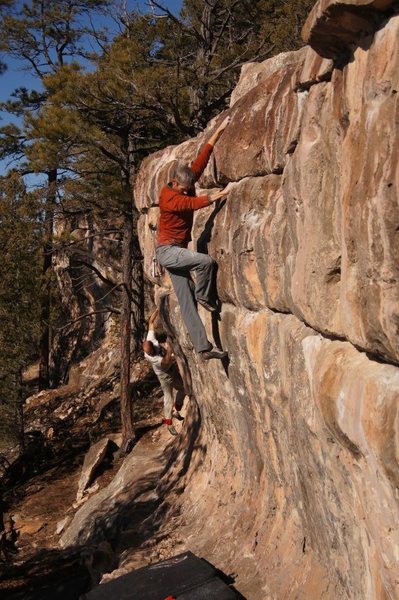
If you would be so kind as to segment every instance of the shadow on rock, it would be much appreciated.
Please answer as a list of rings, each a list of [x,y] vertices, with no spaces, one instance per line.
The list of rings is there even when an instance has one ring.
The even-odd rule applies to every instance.
[[[133,451],[125,460],[112,482],[105,488],[89,499],[75,516],[62,538],[61,542],[64,547],[90,545],[97,545],[105,539],[118,546],[119,556],[124,550],[137,548],[151,541],[155,543],[169,535],[165,528],[168,518],[175,509],[169,498],[181,495],[185,489],[183,479],[186,472],[198,470],[207,448],[199,442],[201,423],[200,413],[197,405],[193,400],[186,421],[185,434],[167,444],[160,452],[149,449],[148,442],[144,437],[136,446]]]

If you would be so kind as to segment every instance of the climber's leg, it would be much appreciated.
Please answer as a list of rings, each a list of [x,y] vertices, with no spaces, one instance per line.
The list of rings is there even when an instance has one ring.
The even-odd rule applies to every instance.
[[[180,248],[177,246],[161,246],[157,251],[157,257],[162,266],[168,269],[177,298],[179,302],[181,314],[191,340],[194,347],[197,352],[203,352],[211,349],[212,345],[209,341],[206,334],[205,328],[198,314],[197,308],[195,304],[193,289],[193,282],[190,275],[190,269],[188,265],[188,261],[180,258],[186,252],[186,248]],[[183,270],[182,264],[185,265],[185,270]],[[192,254],[198,254],[197,252]]]
[[[196,276],[195,297],[199,300],[203,300],[206,302],[211,302],[212,298],[214,283],[214,276],[216,263],[209,255],[192,251],[187,249],[176,246],[162,246],[157,249],[157,254],[158,260],[165,268],[174,270],[178,269],[184,271],[194,271]]]
[[[194,347],[197,352],[201,352],[212,349],[212,345],[209,341],[206,334],[205,328],[198,314],[193,294],[191,277],[189,272],[175,271],[169,270],[170,275],[180,307],[182,318],[186,326],[189,335]]]
[[[164,414],[165,422],[172,420],[173,402],[173,383],[171,377],[166,373],[159,373],[158,376],[164,396]]]
[[[164,418],[163,422],[167,427],[169,433],[175,436],[179,434],[178,433],[175,428],[172,421],[173,413],[173,381],[171,376],[166,372],[164,373],[159,373],[158,376],[164,395]]]
[[[183,417],[181,417],[180,412],[182,410],[185,396],[185,392],[182,390],[178,390],[176,396],[174,406],[176,412],[172,414],[179,420],[183,420]]]

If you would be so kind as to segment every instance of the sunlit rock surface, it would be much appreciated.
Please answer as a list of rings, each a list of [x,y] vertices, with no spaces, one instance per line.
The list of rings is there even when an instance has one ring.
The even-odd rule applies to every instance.
[[[397,0],[319,0],[315,5],[304,26],[302,33],[304,40],[323,57],[334,59],[347,58],[352,54],[353,46],[357,44],[367,45],[367,36],[372,35],[377,28],[383,25],[386,21],[398,8]]]
[[[227,202],[197,212],[194,230],[199,249],[218,259],[218,290],[222,305],[220,320],[199,309],[210,337],[229,351],[229,365],[198,362],[184,328],[174,294],[167,299],[168,314],[187,359],[201,416],[201,430],[195,445],[197,459],[182,479],[182,507],[187,547],[228,572],[237,574],[236,587],[251,600],[280,599],[399,599],[398,425],[399,371],[399,257],[398,163],[399,17],[376,2],[320,2],[305,27],[313,47],[245,67],[228,112],[233,120],[219,142],[198,189],[210,190],[231,183]],[[158,194],[176,160],[191,161],[223,116],[218,118],[196,139],[148,157],[141,170],[134,195],[141,214],[139,229],[146,271],[150,276],[156,236]],[[352,55],[348,63],[333,66],[334,53],[319,51],[325,42],[345,35],[349,27]],[[367,20],[367,43],[358,44],[359,35],[352,18],[328,20],[350,4],[351,15]],[[313,41],[323,23],[320,46]]]

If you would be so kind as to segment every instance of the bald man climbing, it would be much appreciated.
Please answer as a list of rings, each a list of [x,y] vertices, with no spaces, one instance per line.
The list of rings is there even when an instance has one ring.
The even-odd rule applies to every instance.
[[[227,196],[226,189],[217,192],[196,197],[194,185],[204,171],[215,145],[230,121],[228,116],[212,136],[191,165],[177,164],[173,172],[172,181],[162,188],[159,199],[160,217],[156,254],[159,263],[169,272],[179,303],[182,317],[194,347],[203,360],[226,358],[227,353],[213,347],[207,338],[206,331],[197,311],[196,302],[212,312],[218,309],[213,297],[213,286],[216,263],[209,255],[188,250],[187,246],[191,239],[191,233],[194,211],[209,206],[218,200]],[[195,287],[191,277],[191,272],[195,273]]]

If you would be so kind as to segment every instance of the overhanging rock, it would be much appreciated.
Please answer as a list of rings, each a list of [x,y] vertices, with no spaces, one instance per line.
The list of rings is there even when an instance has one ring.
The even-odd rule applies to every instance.
[[[397,0],[319,0],[314,7],[303,28],[302,35],[304,41],[323,57],[336,60],[341,58],[345,59],[349,57],[354,47],[359,43],[361,39],[372,34],[393,11],[399,7]]]

